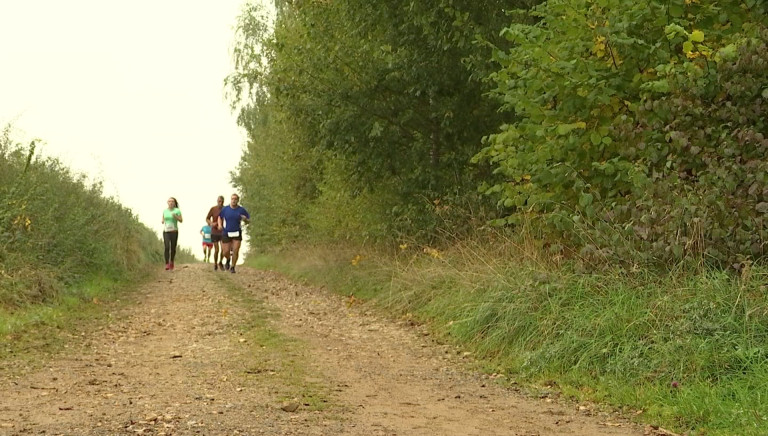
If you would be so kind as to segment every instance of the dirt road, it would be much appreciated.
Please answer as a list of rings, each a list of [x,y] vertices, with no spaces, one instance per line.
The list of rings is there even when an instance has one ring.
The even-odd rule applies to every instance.
[[[611,416],[590,412],[590,408],[560,404],[548,398],[530,399],[498,384],[494,378],[466,370],[468,355],[448,346],[438,344],[418,328],[377,317],[362,304],[317,289],[293,283],[278,274],[242,268],[235,274],[215,272],[208,265],[196,264],[161,273],[134,296],[136,302],[114,310],[109,324],[74,337],[66,352],[49,361],[41,369],[25,370],[7,362],[0,371],[0,434],[29,435],[399,435],[641,435],[647,432]]]

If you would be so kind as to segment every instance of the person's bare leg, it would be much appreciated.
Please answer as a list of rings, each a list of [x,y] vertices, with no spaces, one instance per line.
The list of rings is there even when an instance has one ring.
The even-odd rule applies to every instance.
[[[232,265],[236,265],[239,255],[239,250],[241,245],[241,241],[239,240],[233,240],[232,243]]]
[[[214,263],[216,264],[220,263],[220,259],[219,255],[220,251],[219,248],[220,242],[214,242]]]
[[[225,259],[226,257],[226,267],[224,268],[229,269],[230,267],[230,249],[232,242],[222,242],[222,249],[223,253],[222,254]]]

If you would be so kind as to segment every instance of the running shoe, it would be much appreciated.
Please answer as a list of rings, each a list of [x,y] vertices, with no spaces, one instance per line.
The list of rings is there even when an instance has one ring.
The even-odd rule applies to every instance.
[[[170,264],[168,263],[166,263],[165,268],[165,270],[170,270]]]
[[[228,260],[225,266],[225,269],[229,271],[230,269],[230,263]]]
[[[174,270],[174,264],[172,261],[170,264],[170,270]]]
[[[218,264],[214,263],[214,271],[218,270]]]
[[[232,268],[231,266],[230,273],[233,273],[234,275],[235,271],[235,267],[233,266]]]

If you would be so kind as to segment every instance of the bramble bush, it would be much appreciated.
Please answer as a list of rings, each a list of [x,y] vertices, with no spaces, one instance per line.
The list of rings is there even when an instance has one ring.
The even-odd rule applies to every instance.
[[[495,223],[515,226],[523,220],[535,220],[547,236],[553,250],[570,252],[584,259],[627,263],[668,265],[689,259],[725,266],[764,256],[763,216],[768,210],[765,191],[766,81],[766,2],[709,1],[631,2],[626,0],[578,1],[552,0],[533,9],[537,24],[514,24],[502,30],[514,48],[495,53],[500,69],[489,77],[497,85],[493,93],[502,103],[502,109],[512,114],[499,132],[484,138],[485,147],[473,160],[493,166],[495,177],[485,182],[480,190],[495,198],[504,216]]]

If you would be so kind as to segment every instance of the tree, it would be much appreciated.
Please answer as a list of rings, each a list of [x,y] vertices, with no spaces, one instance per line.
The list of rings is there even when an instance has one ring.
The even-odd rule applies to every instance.
[[[276,112],[292,133],[290,143],[273,145],[306,150],[299,155],[341,162],[337,165],[316,162],[307,164],[316,170],[311,185],[333,191],[335,195],[378,197],[375,209],[385,214],[379,220],[391,227],[382,234],[400,231],[430,234],[437,224],[435,201],[443,205],[474,201],[479,172],[468,161],[477,152],[481,136],[500,122],[495,103],[485,95],[490,86],[482,80],[489,67],[492,43],[501,44],[496,30],[506,18],[503,2],[486,0],[479,2],[443,0],[427,4],[402,0],[379,4],[347,0],[330,2],[318,1],[279,2],[272,35],[263,34],[263,27],[249,24],[260,12],[252,8],[243,12],[249,17],[241,19],[239,43],[251,46],[235,53],[246,58],[236,64],[238,71],[230,77],[232,85],[243,84],[260,92],[250,96],[241,118],[242,123],[261,118],[262,111]],[[344,177],[325,173],[331,168],[344,172]],[[306,201],[313,202],[323,193],[314,192]],[[260,61],[248,61],[256,55]],[[264,48],[255,53],[257,45]]]

